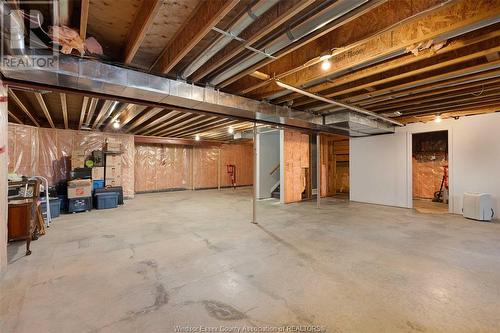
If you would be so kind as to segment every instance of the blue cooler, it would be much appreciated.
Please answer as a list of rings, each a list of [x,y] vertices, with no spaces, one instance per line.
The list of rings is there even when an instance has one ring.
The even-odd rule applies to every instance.
[[[105,209],[116,208],[118,205],[118,193],[116,192],[104,192],[102,193],[96,193],[95,195],[96,209]]]

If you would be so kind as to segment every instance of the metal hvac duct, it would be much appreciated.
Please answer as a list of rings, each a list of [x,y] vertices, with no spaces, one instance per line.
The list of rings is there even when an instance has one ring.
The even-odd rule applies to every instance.
[[[339,0],[332,6],[322,11],[316,15],[301,23],[279,36],[270,43],[264,47],[267,54],[272,55],[290,45],[298,40],[303,38],[328,24],[355,9],[369,1],[370,0]],[[247,68],[265,59],[265,55],[259,53],[255,53],[236,64],[230,68],[220,73],[210,80],[211,85],[216,86]]]
[[[208,87],[202,87],[146,73],[95,61],[71,56],[61,55],[57,58],[53,67],[35,67],[29,70],[18,70],[8,67],[2,67],[1,72],[13,85],[17,81],[27,82],[31,84],[60,87],[84,92],[108,95],[110,99],[126,98],[137,103],[143,102],[173,108],[177,107],[196,110],[220,116],[235,117],[242,119],[259,121],[265,123],[294,127],[300,129],[347,135],[351,134],[349,130],[340,127],[324,125],[320,118],[311,114],[272,104],[230,94]]]
[[[9,55],[21,55],[25,53],[24,29],[24,25],[23,21],[17,14],[9,5],[9,4],[3,1],[0,1],[0,11],[2,26],[2,41],[3,39],[5,53]]]
[[[228,32],[231,35],[236,37],[246,28],[277,3],[280,1],[278,0],[265,0],[259,2],[247,10],[247,15],[244,15],[237,20],[231,27]],[[181,77],[186,78],[190,76],[218,52],[234,39],[223,35],[222,35],[209,47],[203,52],[182,72]]]

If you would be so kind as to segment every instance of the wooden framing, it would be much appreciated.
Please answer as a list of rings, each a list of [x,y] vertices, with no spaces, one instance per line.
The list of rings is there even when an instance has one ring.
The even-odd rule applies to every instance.
[[[23,124],[23,123],[14,113],[9,110],[8,111],[8,116],[15,120],[18,124]]]
[[[250,46],[281,25],[298,13],[314,2],[314,0],[289,0],[278,2],[273,8],[265,13],[257,20],[239,34],[239,37],[247,41],[244,44],[237,41],[232,41],[223,49],[198,69],[192,76],[192,81],[199,81],[205,76],[217,69],[244,50],[246,46]]]
[[[132,124],[127,127],[126,132],[130,132],[133,129],[145,122],[159,113],[163,111],[163,109],[161,108],[147,108],[141,116],[135,121]]]
[[[35,126],[40,127],[40,125],[36,119],[34,117],[27,109],[25,106],[14,92],[13,90],[9,88],[8,91],[8,93],[14,101],[19,107],[28,117],[33,123]]]
[[[60,93],[61,104],[61,108],[63,116],[64,125],[65,129],[68,129],[68,116],[67,105],[66,94],[64,93]]]
[[[39,104],[39,105],[43,112],[48,122],[52,128],[55,128],[55,126],[52,120],[52,118],[48,109],[46,105],[42,95],[38,92],[34,92],[35,96]]]
[[[144,0],[140,9],[129,32],[127,44],[125,48],[124,59],[124,63],[127,64],[131,63],[141,44],[145,37],[146,33],[152,24],[157,13],[162,4],[162,0]]]
[[[82,40],[86,40],[87,27],[88,22],[89,4],[90,6],[89,1],[91,0],[81,0],[80,21],[80,36]]]
[[[174,38],[171,40],[153,66],[151,70],[163,73],[169,73],[174,67],[217,23],[232,9],[237,5],[238,0],[206,0],[201,1],[194,14],[176,34]]]
[[[78,130],[80,130],[82,126],[84,119],[85,119],[85,115],[89,99],[87,96],[84,96],[82,103],[80,114],[80,117],[78,126]]]
[[[424,41],[432,40],[436,37],[495,17],[500,14],[500,8],[496,6],[494,1],[486,1],[462,0],[443,7],[439,7],[434,11],[420,17],[409,19],[403,24],[399,24],[392,28],[375,34],[374,36],[335,51],[331,60],[332,64],[331,69],[324,71],[319,63],[302,69],[280,79],[284,82],[291,85],[302,85],[327,76],[340,70],[353,67],[374,59],[389,55],[398,50],[403,50]],[[265,89],[260,88],[258,93],[263,94],[275,91],[275,87]],[[287,72],[285,70],[277,73]],[[298,55],[297,58],[303,58]]]

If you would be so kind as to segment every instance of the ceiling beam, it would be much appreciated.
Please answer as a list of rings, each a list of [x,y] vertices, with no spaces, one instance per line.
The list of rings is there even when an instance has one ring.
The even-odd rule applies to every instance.
[[[491,49],[483,50],[462,56],[457,56],[452,53],[450,59],[445,61],[440,61],[433,58],[429,59],[428,64],[434,63],[434,65],[419,67],[417,62],[416,66],[408,67],[396,68],[375,78],[380,78],[380,79],[372,81],[367,80],[367,83],[364,83],[356,81],[348,88],[325,94],[325,97],[329,97],[329,98],[346,94],[376,86],[380,86],[403,79],[431,72],[441,69],[443,69],[446,73],[447,67],[466,62],[473,59],[481,58],[490,53],[496,51],[500,51],[500,45]],[[296,107],[307,105],[313,101],[309,99],[303,99],[303,100],[293,104]],[[370,91],[374,93],[378,90],[377,89]],[[500,43],[500,37],[497,42]]]
[[[67,105],[66,94],[64,93],[60,93],[61,105],[62,112],[65,129],[68,129],[68,116]]]
[[[177,136],[182,137],[191,136],[195,134],[202,134],[209,131],[223,127],[229,126],[230,125],[239,123],[239,121],[235,120],[226,119],[223,123],[217,124],[213,124],[205,126],[202,128],[181,133],[178,133]]]
[[[162,0],[144,0],[140,9],[134,20],[134,22],[131,27],[127,40],[127,44],[125,48],[124,59],[124,63],[127,64],[131,63],[134,57],[143,41],[146,34],[153,22],[162,4]]]
[[[314,0],[289,0],[285,1],[280,1],[239,34],[238,37],[247,41],[244,43],[234,40],[227,45],[213,57],[198,69],[192,76],[192,80],[196,82],[226,63],[241,52],[245,50],[245,47],[250,46],[283,24],[308,6],[314,2]]]
[[[89,5],[90,5],[89,0],[81,0],[80,19],[80,35],[81,39],[85,41],[86,37],[88,21]]]
[[[104,115],[109,111],[113,103],[113,101],[111,100],[105,100],[100,109],[92,126],[93,129],[96,129],[100,123],[102,123],[101,119],[104,119]]]
[[[90,101],[90,104],[86,119],[85,124],[85,125],[90,126],[90,124],[92,120],[93,115],[94,115],[97,104],[99,100],[100,99],[96,98],[92,97]]]
[[[78,130],[80,130],[83,124],[85,117],[85,115],[89,99],[89,97],[85,96],[83,98],[81,109],[79,122],[78,126]]]
[[[28,117],[33,123],[35,126],[40,127],[39,123],[37,121],[31,113],[29,112],[25,106],[14,92],[13,90],[9,88],[8,91],[8,93],[14,101],[19,107]]]
[[[165,133],[171,132],[172,129],[178,128],[190,123],[195,122],[202,118],[207,117],[204,115],[194,115],[193,113],[192,117],[172,125],[173,126],[169,126],[168,128],[158,132],[156,135],[163,136],[167,134]]]
[[[323,70],[319,62],[311,66],[306,67],[297,71],[292,70],[298,66],[286,67],[276,73],[288,73],[292,69],[291,75],[279,76],[280,80],[291,85],[298,85],[320,84],[322,79],[342,70],[361,65],[375,59],[382,59],[393,56],[399,53],[404,54],[406,50],[420,43],[439,38],[446,38],[460,32],[464,34],[464,29],[477,29],[486,21],[495,19],[500,13],[500,8],[491,1],[460,0],[452,2],[446,6],[432,7],[433,11],[423,11],[421,15],[411,15],[402,24],[400,18],[391,24],[399,23],[384,30],[377,29],[376,33],[340,46],[338,41],[330,40],[328,45],[337,49],[332,52],[331,65],[330,70]],[[274,86],[259,88],[259,94],[274,93],[282,90]],[[334,33],[338,40],[346,40],[338,33],[345,33],[344,29],[340,29]],[[356,26],[347,25],[342,28],[349,27],[358,30]],[[297,58],[304,58],[303,55],[296,54]],[[375,11],[380,10],[384,6],[380,6]],[[360,23],[356,20],[350,23]],[[358,19],[363,21],[363,16]],[[402,1],[396,1],[399,5]]]
[[[138,134],[146,131],[158,125],[163,123],[167,120],[179,114],[180,114],[180,112],[174,110],[170,111],[169,111],[164,115],[145,125],[134,131],[131,131],[135,134]]]
[[[125,131],[129,132],[133,129],[142,124],[159,113],[163,111],[163,109],[161,108],[147,108],[141,116],[130,125],[129,125]]]
[[[217,122],[218,117],[212,116],[195,123],[196,124],[191,124],[178,129],[175,129],[171,131],[166,133],[167,134],[165,135],[174,136],[178,133],[189,130],[196,129],[204,125],[211,123]]]
[[[15,115],[14,114],[14,113],[9,110],[8,111],[8,116],[9,116],[17,122],[17,123],[22,124],[24,123]]]
[[[146,109],[146,106],[134,104],[129,104],[123,112],[121,113],[120,118],[120,123],[122,127],[126,125],[131,121],[144,110]]]
[[[156,60],[151,69],[156,72],[167,73],[171,71],[175,65],[179,63],[182,58],[190,52],[193,48],[228,12],[232,10],[239,0],[206,0],[200,2],[192,16],[186,21],[184,25],[175,35],[165,48],[158,59]]]
[[[175,115],[165,122],[163,122],[157,126],[145,132],[144,132],[140,134],[147,135],[155,135],[163,130],[165,130],[165,127],[175,123],[179,121],[188,117],[190,117],[194,114],[188,113],[180,113],[176,115]]]
[[[345,84],[370,76],[382,73],[405,66],[419,62],[433,62],[437,64],[443,60],[447,60],[457,57],[458,53],[467,54],[478,48],[478,44],[487,40],[500,36],[500,31],[496,30],[485,32],[481,30],[466,35],[458,39],[453,40],[439,50],[426,49],[418,53],[418,55],[409,54],[361,69],[338,76],[331,79],[323,83],[319,84],[307,89],[307,91],[314,93],[320,93],[328,89]],[[282,103],[302,97],[300,94],[288,94],[284,96],[272,99],[274,103]],[[249,96],[272,97],[269,93],[264,96],[257,92]]]
[[[440,114],[443,119],[450,118],[466,116],[488,113],[498,112],[498,106],[487,106],[485,107],[477,107],[461,108],[453,111],[449,111],[441,113]],[[412,115],[399,117],[398,120],[406,124],[416,122],[425,122],[434,120],[436,114],[430,114],[428,115]]]
[[[52,128],[55,128],[55,126],[51,117],[50,113],[48,109],[41,93],[37,92],[34,92],[35,96],[47,120]]]

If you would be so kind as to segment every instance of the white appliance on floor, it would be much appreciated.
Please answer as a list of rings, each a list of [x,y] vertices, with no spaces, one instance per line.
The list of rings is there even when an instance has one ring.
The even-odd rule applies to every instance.
[[[466,218],[478,220],[483,221],[491,221],[494,215],[493,205],[493,201],[490,194],[482,193],[473,193],[465,192],[463,198],[463,216]]]

